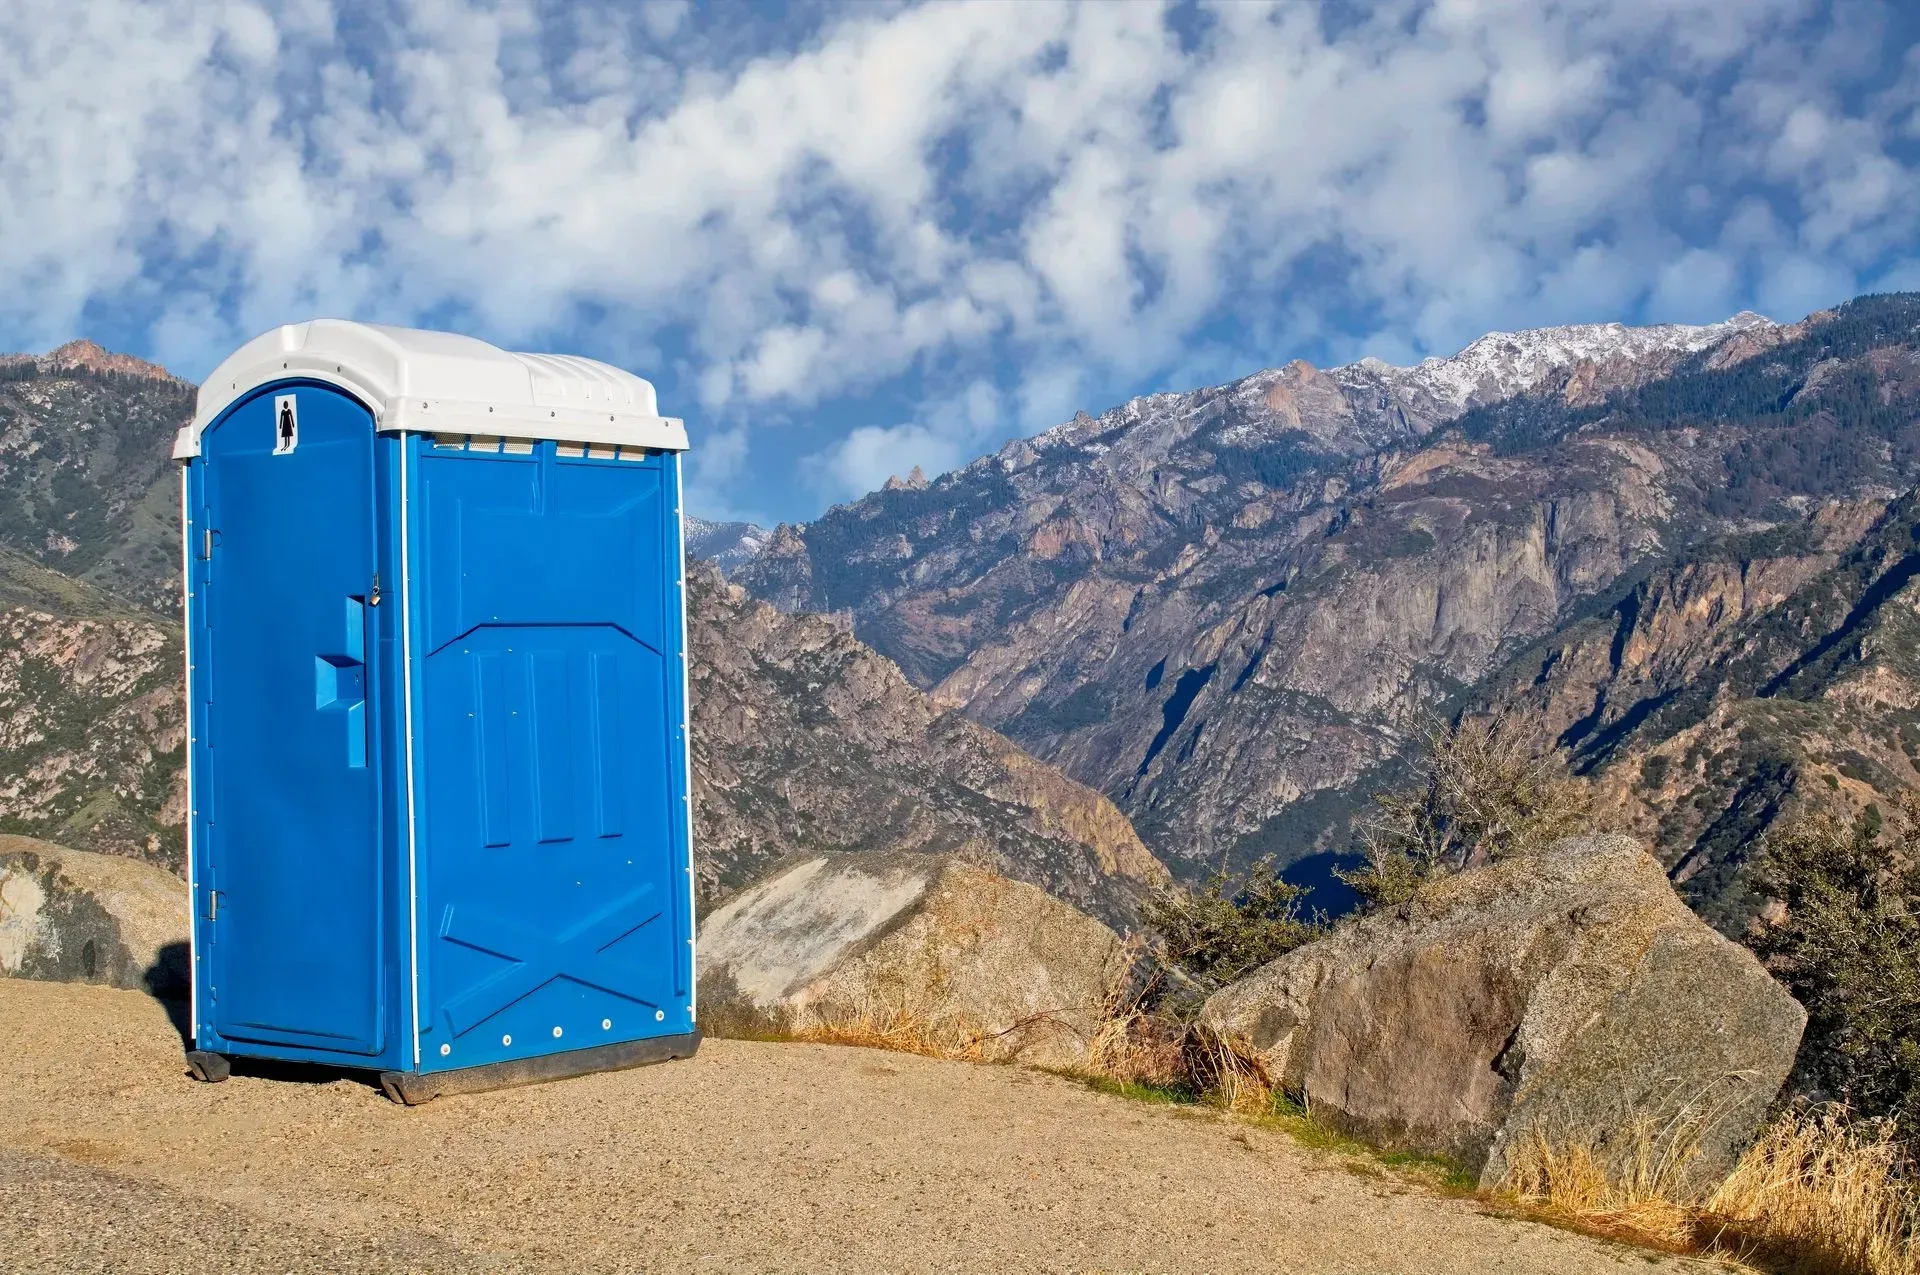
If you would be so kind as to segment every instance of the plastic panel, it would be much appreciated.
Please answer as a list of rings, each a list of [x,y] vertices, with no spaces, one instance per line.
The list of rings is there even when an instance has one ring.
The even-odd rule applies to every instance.
[[[675,468],[655,456],[636,461],[564,457],[547,441],[529,453],[453,451],[415,442],[415,585],[419,620],[422,1069],[466,1067],[621,1041],[683,1033],[691,1027],[680,711],[683,693]]]

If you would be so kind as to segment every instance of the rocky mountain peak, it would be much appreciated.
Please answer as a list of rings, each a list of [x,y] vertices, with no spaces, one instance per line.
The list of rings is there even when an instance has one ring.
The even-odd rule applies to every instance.
[[[42,356],[0,356],[13,363],[33,361],[44,374],[77,370],[124,375],[179,384],[185,383],[160,366],[126,354],[111,352],[91,340],[80,339],[67,342]]]
[[[1668,371],[1678,360],[1755,329],[1780,326],[1758,313],[1743,311],[1722,322],[1703,325],[1666,324],[1632,327],[1619,322],[1567,325],[1512,332],[1489,332],[1450,357],[1431,357],[1409,367],[1398,367],[1373,358],[1331,370],[1343,385],[1368,384],[1381,379],[1433,397],[1460,414],[1474,406],[1547,389],[1560,376],[1581,365],[1620,366],[1644,379]]]
[[[1714,324],[1630,326],[1622,323],[1581,324],[1485,334],[1455,354],[1401,367],[1372,356],[1324,370],[1301,358],[1218,387],[1141,396],[1095,417],[1083,412],[1038,436],[1009,443],[991,460],[1007,473],[1029,468],[1051,452],[1102,458],[1109,469],[1145,473],[1165,464],[1174,449],[1199,435],[1210,446],[1263,449],[1278,443],[1348,458],[1411,442],[1477,408],[1525,395],[1555,394],[1570,406],[1584,406],[1673,372],[1686,358],[1710,349],[1723,367],[1797,336],[1801,328],[1783,326],[1749,310]],[[887,491],[912,485],[888,483]]]

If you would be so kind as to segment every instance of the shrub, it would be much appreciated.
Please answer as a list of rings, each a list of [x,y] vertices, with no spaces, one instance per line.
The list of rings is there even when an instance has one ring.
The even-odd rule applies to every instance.
[[[1257,861],[1246,877],[1237,881],[1219,871],[1198,888],[1169,887],[1148,900],[1143,907],[1143,920],[1164,944],[1164,960],[1207,990],[1223,986],[1317,937],[1326,927],[1320,916],[1302,917],[1299,904],[1305,889],[1286,882],[1270,856]]]
[[[1469,720],[1454,727],[1438,721],[1426,729],[1412,787],[1374,797],[1379,812],[1360,829],[1359,846],[1368,866],[1340,876],[1361,895],[1363,908],[1370,909],[1401,903],[1435,875],[1542,849],[1557,839],[1586,830],[1592,810],[1591,792],[1586,782],[1568,774],[1557,755],[1535,756],[1522,737],[1485,720]]]
[[[1785,918],[1755,935],[1754,946],[1807,1009],[1809,1018],[1798,1065],[1800,1085],[1839,1099],[1863,1115],[1893,1119],[1911,1155],[1920,1155],[1920,795],[1909,792],[1899,798],[1904,831],[1890,839],[1877,808],[1847,823],[1826,812],[1808,813],[1768,834],[1755,876],[1762,891],[1785,904]]]

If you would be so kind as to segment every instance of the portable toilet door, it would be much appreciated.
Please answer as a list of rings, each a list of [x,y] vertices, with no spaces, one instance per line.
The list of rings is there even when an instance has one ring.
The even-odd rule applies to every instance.
[[[194,420],[181,430],[189,718],[189,875],[193,906],[193,1073],[222,1080],[235,1056],[373,1068],[400,1101],[690,1055],[696,1047],[679,454],[687,446],[683,423],[659,416],[649,383],[589,359],[511,353],[453,335],[324,320],[279,328],[241,347],[203,385]]]

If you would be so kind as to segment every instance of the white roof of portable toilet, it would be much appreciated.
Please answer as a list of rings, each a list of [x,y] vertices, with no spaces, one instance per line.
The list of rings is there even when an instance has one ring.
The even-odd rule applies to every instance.
[[[217,367],[200,387],[194,419],[179,431],[172,455],[179,459],[199,454],[201,432],[230,405],[263,384],[294,378],[316,380],[337,386],[369,406],[378,430],[476,434],[635,446],[678,451],[689,447],[683,420],[659,416],[653,384],[624,370],[583,357],[509,352],[463,335],[328,319],[281,326],[246,343]]]

